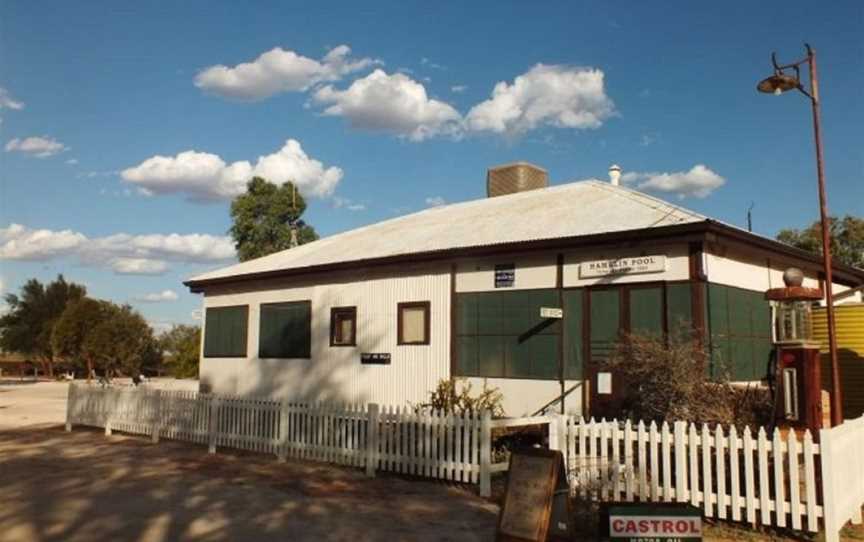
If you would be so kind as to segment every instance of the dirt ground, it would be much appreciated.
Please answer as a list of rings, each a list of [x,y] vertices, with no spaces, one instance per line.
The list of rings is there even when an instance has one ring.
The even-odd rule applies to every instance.
[[[126,541],[153,542],[185,540],[221,541],[314,540],[355,541],[493,540],[498,509],[465,489],[445,484],[381,476],[368,480],[361,471],[298,461],[279,463],[272,457],[255,454],[206,454],[206,448],[166,441],[155,445],[143,438],[115,435],[107,438],[100,432],[81,428],[68,433],[56,427],[0,431],[0,542],[46,541]]]

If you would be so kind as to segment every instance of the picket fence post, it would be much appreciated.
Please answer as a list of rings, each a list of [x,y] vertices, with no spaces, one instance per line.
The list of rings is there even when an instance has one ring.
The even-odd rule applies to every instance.
[[[162,393],[160,389],[154,389],[151,395],[152,407],[151,405],[153,418],[151,420],[151,440],[154,444],[159,442],[162,425]]]
[[[375,403],[368,404],[367,419],[367,430],[366,434],[367,438],[366,447],[366,475],[369,477],[374,477],[378,462],[379,438],[379,405]]]
[[[218,428],[219,405],[220,401],[217,396],[211,395],[210,398],[209,421],[208,434],[208,454],[216,454],[216,448]]]
[[[67,407],[65,428],[66,432],[72,432],[73,418],[72,414],[73,410],[76,406],[76,394],[77,384],[74,382],[70,382],[67,391]]]
[[[487,410],[482,413],[480,443],[480,495],[483,497],[491,497],[491,412]]]
[[[280,414],[279,437],[280,435],[279,446],[277,457],[279,462],[286,462],[287,457],[289,422],[289,405],[285,402],[280,402]]]
[[[112,423],[117,404],[116,395],[112,388],[105,388],[105,405],[107,410],[105,420],[104,432],[105,436],[112,436]]]

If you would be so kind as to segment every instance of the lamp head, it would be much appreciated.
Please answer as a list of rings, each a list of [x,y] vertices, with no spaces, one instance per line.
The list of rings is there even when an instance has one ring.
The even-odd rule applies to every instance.
[[[800,87],[800,83],[797,78],[778,71],[772,76],[761,81],[757,86],[757,90],[764,93],[770,93],[776,95],[778,95],[786,91],[796,89]]]

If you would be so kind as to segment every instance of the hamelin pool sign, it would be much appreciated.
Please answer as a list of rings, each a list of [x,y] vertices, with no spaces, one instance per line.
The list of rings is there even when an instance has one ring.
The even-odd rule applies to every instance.
[[[651,542],[689,540],[702,540],[702,518],[700,509],[688,505],[630,506],[617,506],[613,505],[608,508],[609,518],[609,538],[614,541],[643,542]]]
[[[588,278],[609,276],[616,275],[623,275],[662,272],[666,270],[666,255],[647,255],[645,256],[626,257],[582,262],[579,265],[579,272],[580,278]]]

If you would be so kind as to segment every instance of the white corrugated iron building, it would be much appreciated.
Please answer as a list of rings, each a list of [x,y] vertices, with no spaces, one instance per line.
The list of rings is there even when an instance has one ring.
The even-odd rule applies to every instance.
[[[339,234],[288,250],[202,274],[185,282],[194,292],[204,293],[204,333],[200,377],[202,390],[307,401],[370,402],[392,405],[423,402],[441,379],[464,376],[478,390],[485,384],[502,390],[508,415],[529,414],[551,404],[556,411],[562,401],[568,412],[600,414],[612,399],[606,378],[596,379],[596,362],[606,356],[621,331],[667,333],[687,328],[699,334],[712,351],[712,367],[727,367],[737,380],[758,380],[766,374],[771,343],[770,313],[763,292],[782,283],[782,271],[793,265],[805,270],[805,286],[819,287],[820,258],[617,184],[620,169],[610,169],[611,182],[592,180],[546,187],[545,171],[523,162],[489,170],[486,199],[437,207]],[[834,274],[835,293],[864,283],[864,271],[837,264]],[[562,309],[563,318],[541,318],[541,308]]]

